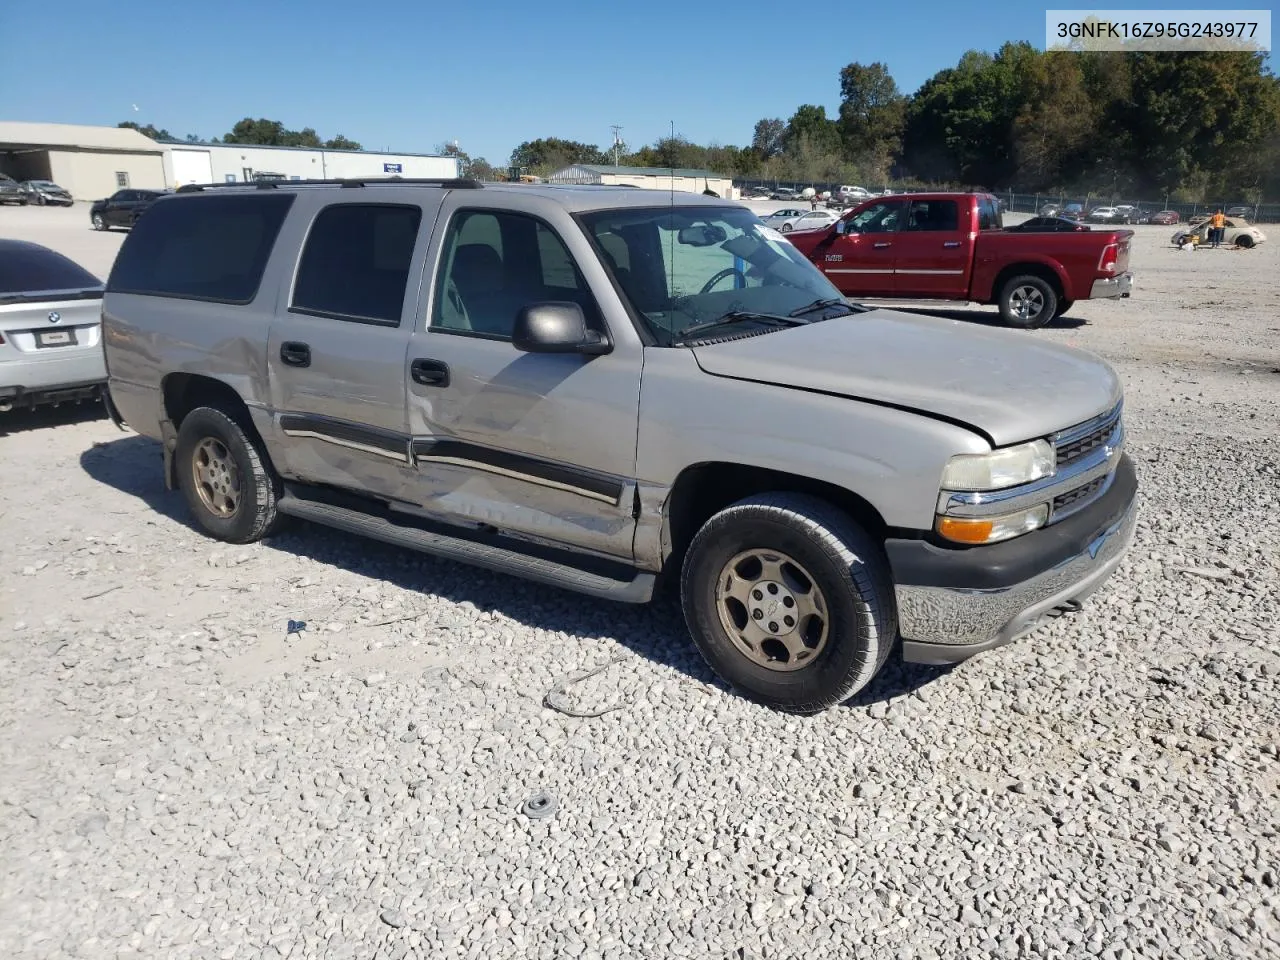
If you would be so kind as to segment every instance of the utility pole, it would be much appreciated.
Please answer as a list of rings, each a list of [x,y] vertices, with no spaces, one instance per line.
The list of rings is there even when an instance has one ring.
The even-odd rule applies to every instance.
[[[620,134],[623,126],[615,124],[611,126],[614,138],[614,166],[619,166],[619,153],[621,141]]]

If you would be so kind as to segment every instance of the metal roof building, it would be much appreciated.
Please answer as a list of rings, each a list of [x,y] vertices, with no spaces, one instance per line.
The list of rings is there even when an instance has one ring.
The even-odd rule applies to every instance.
[[[67,189],[77,201],[105,198],[122,188],[165,189],[192,183],[387,176],[452,178],[458,176],[459,160],[450,156],[233,144],[157,142],[130,128],[0,121],[0,172],[16,180],[49,179]]]
[[[90,200],[108,196],[122,187],[161,189],[165,187],[164,147],[133,129],[63,124],[0,121],[0,171],[16,180],[39,179],[52,180],[67,189],[77,200]]]
[[[574,164],[550,174],[546,181],[551,183],[632,186],[647,189],[703,193],[709,190],[724,198],[733,198],[732,178],[706,170],[687,168],[640,167],[586,164]]]

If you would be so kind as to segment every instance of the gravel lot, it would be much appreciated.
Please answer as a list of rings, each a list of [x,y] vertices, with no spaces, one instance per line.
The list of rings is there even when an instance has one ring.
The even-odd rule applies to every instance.
[[[249,549],[218,545],[192,530],[178,494],[163,491],[158,447],[86,411],[0,417],[0,955],[6,958],[825,957],[1259,958],[1280,956],[1280,644],[1275,631],[1280,603],[1280,235],[1253,251],[1176,252],[1167,227],[1137,227],[1133,300],[1079,304],[1057,326],[1025,335],[1091,348],[1116,365],[1127,383],[1130,438],[1142,485],[1143,519],[1131,558],[1085,611],[951,670],[890,665],[855,704],[806,720],[769,712],[726,693],[696,656],[673,605],[639,609],[593,601],[304,525]],[[0,234],[49,242],[104,276],[124,234],[92,234],[81,203],[69,210],[0,207]],[[574,718],[543,706],[543,697],[567,677],[606,664],[556,701],[596,718]],[[559,801],[553,817],[530,819],[521,804],[543,789]],[[993,322],[988,308],[946,311],[960,322]]]

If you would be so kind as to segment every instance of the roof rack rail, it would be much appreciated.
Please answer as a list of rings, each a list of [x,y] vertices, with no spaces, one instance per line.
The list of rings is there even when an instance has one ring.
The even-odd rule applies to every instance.
[[[281,186],[337,186],[341,188],[362,188],[371,184],[388,185],[417,185],[456,189],[478,189],[484,187],[480,181],[468,178],[411,178],[389,177],[362,177],[360,178],[284,180],[267,180],[247,182],[236,181],[232,182],[201,184],[186,184],[177,188],[176,193],[199,192],[210,189],[251,187],[262,190],[276,189]]]

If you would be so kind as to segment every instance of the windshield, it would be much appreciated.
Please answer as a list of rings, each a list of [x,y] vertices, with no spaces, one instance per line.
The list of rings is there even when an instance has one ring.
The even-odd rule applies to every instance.
[[[597,211],[579,217],[602,259],[636,314],[640,316],[659,345],[672,346],[681,331],[734,314],[758,314],[784,318],[819,301],[843,301],[839,292],[790,242],[743,207],[663,207]]]

